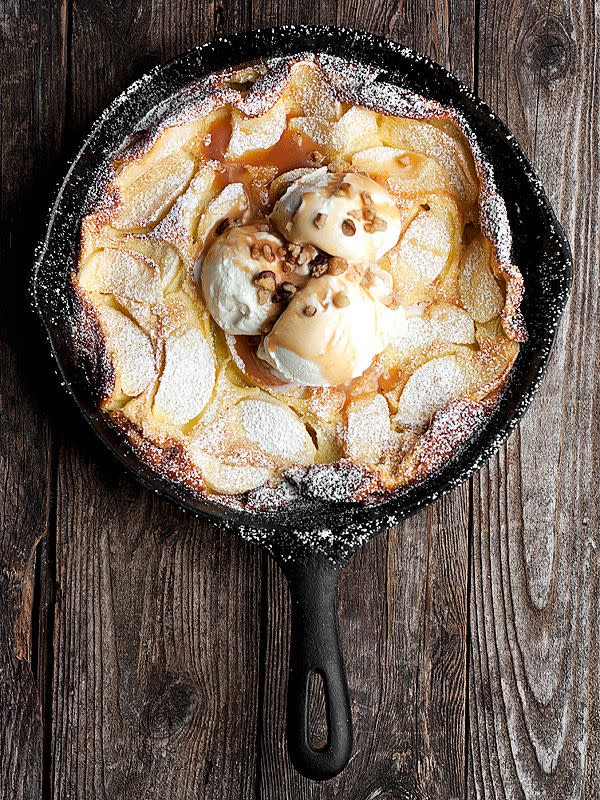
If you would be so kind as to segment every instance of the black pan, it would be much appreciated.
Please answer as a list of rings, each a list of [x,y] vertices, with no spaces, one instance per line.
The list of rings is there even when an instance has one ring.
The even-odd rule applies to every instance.
[[[478,99],[439,65],[393,42],[350,29],[298,26],[252,32],[206,44],[154,69],[114,101],[94,125],[65,178],[52,209],[47,234],[40,248],[33,279],[33,300],[44,325],[62,381],[76,404],[104,444],[143,484],[185,508],[264,546],[279,562],[288,580],[292,601],[292,637],[288,691],[288,748],[293,764],[303,774],[317,781],[333,777],[346,766],[352,751],[351,710],[338,638],[337,589],[340,571],[352,552],[364,541],[433,502],[463,481],[495,452],[527,409],[545,369],[571,281],[571,258],[568,244],[533,170],[505,125]],[[486,158],[493,164],[498,188],[505,199],[514,236],[514,261],[523,271],[526,289],[523,310],[529,337],[520,352],[507,387],[496,409],[469,441],[445,466],[423,481],[379,503],[330,502],[320,498],[316,489],[301,502],[271,513],[233,509],[199,497],[164,480],[138,460],[121,435],[112,428],[97,408],[74,362],[66,321],[70,314],[71,295],[66,289],[70,272],[76,264],[81,213],[98,169],[151,109],[190,82],[206,74],[261,57],[291,54],[304,51],[326,52],[385,69],[385,80],[460,109],[476,134]],[[322,676],[328,720],[328,742],[324,749],[312,749],[308,735],[308,686],[313,672]]]

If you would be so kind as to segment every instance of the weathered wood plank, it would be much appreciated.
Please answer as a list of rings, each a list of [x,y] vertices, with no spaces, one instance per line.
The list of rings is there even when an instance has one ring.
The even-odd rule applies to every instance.
[[[0,798],[40,798],[43,784],[43,699],[45,688],[44,660],[38,658],[38,612],[43,606],[36,585],[37,544],[47,533],[53,481],[50,471],[50,435],[46,412],[40,410],[46,371],[39,353],[44,344],[27,309],[26,288],[34,255],[35,238],[41,233],[37,221],[44,216],[47,191],[55,177],[56,157],[62,142],[65,75],[66,2],[51,4],[42,0],[25,5],[4,3],[0,33],[0,93],[3,108],[0,117],[0,149],[2,184],[0,207],[0,261],[3,273],[3,300],[0,311],[0,462],[2,469],[2,501],[0,505]]]
[[[553,800],[557,798],[596,798],[600,796],[598,729],[598,571],[597,537],[600,518],[593,491],[600,477],[600,434],[597,422],[600,356],[598,332],[600,238],[597,231],[599,162],[598,5],[555,0],[517,4],[495,0],[481,0],[480,92],[508,122],[533,161],[573,242],[575,270],[573,292],[547,377],[540,393],[517,434],[475,482],[470,705],[471,748],[470,795],[483,798]]]
[[[464,794],[466,643],[469,491],[466,485],[441,503],[366,545],[348,566],[340,587],[340,625],[353,709],[355,732],[355,756],[340,777],[321,786],[297,776],[285,756],[285,700],[288,644],[288,599],[284,581],[276,566],[269,565],[267,636],[262,734],[260,797],[269,798],[344,798],[362,800],[369,798],[447,798]],[[451,68],[466,82],[473,81],[474,7],[468,2],[452,3],[448,9],[435,2],[408,2],[396,8],[385,2],[320,5],[319,9],[305,6],[301,19],[291,4],[270,4],[268,22],[334,22],[388,35],[429,54]]]
[[[54,639],[52,781],[55,798],[240,798],[254,798],[256,761],[254,746],[257,724],[261,571],[266,557],[232,537],[184,515],[136,485],[92,441],[84,430],[66,433],[59,460],[56,547],[58,598]],[[70,116],[73,139],[117,92],[155,62],[214,35],[214,16],[209,5],[194,3],[74,3],[71,54]]]

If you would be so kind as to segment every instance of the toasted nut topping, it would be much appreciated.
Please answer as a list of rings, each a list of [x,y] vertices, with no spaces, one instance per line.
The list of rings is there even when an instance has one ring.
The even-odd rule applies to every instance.
[[[309,258],[309,253],[304,250],[302,250],[298,255],[296,258],[296,263],[300,266],[302,266],[308,263],[310,259]]]
[[[344,292],[338,292],[334,294],[332,299],[335,306],[339,308],[344,308],[350,306],[350,301],[347,294]]]
[[[294,287],[294,292],[289,291],[289,290],[284,288],[284,285],[280,285],[275,292],[272,297],[272,301],[275,303],[287,303],[295,292],[297,287]],[[292,285],[288,284],[286,281],[286,285]]]
[[[277,256],[281,259],[285,259],[287,256],[287,250],[285,246],[279,246],[277,249]]]
[[[261,260],[262,256],[262,252],[260,246],[257,244],[253,244],[251,247],[250,251],[252,259],[257,260]]]
[[[339,275],[343,274],[346,270],[348,266],[347,262],[344,258],[338,257],[333,257],[329,259],[328,268],[329,274],[334,275]]]
[[[342,222],[342,232],[347,236],[351,236],[355,235],[356,231],[356,225],[351,219],[347,218]]]
[[[311,163],[321,164],[324,160],[325,157],[318,151],[312,151],[307,154],[306,159]]]
[[[272,271],[268,270],[263,270],[254,277],[253,281],[257,286],[261,287],[270,292],[274,292],[276,287],[276,276]]]
[[[275,259],[275,255],[271,246],[267,243],[263,245],[262,251],[264,258],[269,262],[273,262]]]
[[[365,222],[364,228],[367,233],[372,233],[380,231],[385,231],[387,228],[387,222],[379,217],[375,217],[372,222]]]
[[[427,203],[425,203],[420,205],[420,208],[425,211],[429,211],[430,209],[430,205]]]
[[[363,219],[367,221],[368,222],[372,222],[375,218],[375,214],[373,210],[369,208],[365,208],[363,212]]]
[[[299,244],[290,243],[289,246],[289,250],[292,255],[297,257],[300,253],[302,248]]]
[[[315,306],[311,305],[307,305],[304,309],[303,313],[307,316],[311,317],[315,315],[317,310]]]
[[[318,229],[322,229],[324,226],[327,218],[326,214],[320,212],[315,215],[313,222],[314,226]]]
[[[348,182],[345,181],[340,184],[340,191],[347,196],[350,196],[352,189],[352,185]]]
[[[291,273],[295,266],[287,261],[284,261],[282,265],[282,269],[284,273]]]
[[[281,285],[281,289],[286,292],[288,292],[292,295],[296,293],[298,289],[296,285],[290,282],[285,281]]]
[[[362,215],[361,216],[361,211],[357,209],[353,209],[348,212],[349,216],[353,218],[353,219],[360,220]]]
[[[329,266],[328,261],[319,261],[319,262],[311,264],[310,269],[312,276],[317,278],[322,276],[328,272]]]
[[[391,295],[383,300],[384,305],[393,310],[395,310],[400,307],[400,298],[396,295]]]
[[[366,206],[371,206],[373,203],[372,197],[368,191],[362,191],[361,193],[361,197],[363,201]]]
[[[258,297],[258,301],[259,305],[265,305],[270,301],[271,297],[271,292],[264,288],[259,288],[257,293]]]

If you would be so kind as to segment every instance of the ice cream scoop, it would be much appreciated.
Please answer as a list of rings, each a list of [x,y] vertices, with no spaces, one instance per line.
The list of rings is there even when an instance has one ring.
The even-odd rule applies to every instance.
[[[281,312],[283,306],[273,301],[276,288],[291,280],[298,281],[298,275],[289,276],[283,269],[283,261],[280,255],[285,244],[279,237],[265,229],[264,225],[255,224],[230,228],[216,238],[206,253],[200,267],[200,278],[203,296],[211,316],[226,333],[240,335],[258,335],[264,331],[265,326]]]
[[[401,215],[390,193],[373,179],[358,173],[332,173],[325,167],[313,170],[294,181],[275,205],[270,218],[279,230],[290,242],[312,244],[330,255],[344,258],[350,262],[377,261],[398,242],[401,230]]]
[[[401,309],[391,310],[372,296],[365,286],[343,275],[337,276],[326,275],[319,278],[311,278],[303,289],[297,292],[265,338],[259,354],[280,376],[289,381],[308,386],[335,386],[343,384],[360,375],[368,368],[375,356],[385,348],[390,340],[393,328],[406,324]]]

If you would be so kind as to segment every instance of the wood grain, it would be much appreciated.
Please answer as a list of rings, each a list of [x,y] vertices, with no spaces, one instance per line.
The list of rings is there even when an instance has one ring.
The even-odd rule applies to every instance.
[[[285,753],[285,701],[289,622],[287,588],[277,567],[269,565],[267,647],[259,796],[266,798],[390,798],[450,798],[464,795],[465,713],[469,491],[466,485],[428,512],[420,514],[365,546],[346,569],[340,588],[340,623],[351,697],[355,732],[355,755],[346,770],[335,780],[320,786],[300,777],[290,766]],[[474,71],[474,36],[467,34],[475,13],[467,3],[454,4],[452,14],[438,3],[405,2],[400,14],[384,1],[338,6],[335,21],[339,24],[383,32],[431,55],[446,65],[451,65],[462,79],[472,83]],[[331,22],[322,5],[307,22]],[[279,16],[268,17],[270,21],[287,21],[285,6],[278,5]]]
[[[50,20],[49,3],[40,0],[20,9],[19,4],[5,4],[0,25],[0,95],[3,108],[0,117],[0,150],[2,185],[0,208],[0,247],[3,283],[0,311],[0,461],[2,476],[0,511],[0,797],[36,799],[42,792],[44,670],[38,676],[40,646],[45,648],[45,625],[39,642],[39,613],[43,614],[46,601],[36,583],[44,548],[37,545],[47,533],[52,500],[50,437],[46,414],[40,411],[42,361],[39,348],[46,348],[27,309],[26,288],[34,255],[35,238],[41,233],[38,221],[44,217],[47,192],[55,177],[56,155],[62,144],[64,113],[65,55],[65,8],[55,3]]]
[[[534,0],[525,5],[509,0],[330,0],[317,4],[270,0],[124,0],[34,0],[30,3],[3,1],[0,56],[2,193],[0,241],[6,296],[20,299],[0,306],[0,457],[3,469],[0,539],[0,798],[61,798],[111,800],[218,798],[285,800],[453,800],[460,797],[505,800],[594,800],[600,784],[598,505],[593,497],[600,475],[599,395],[599,252],[597,179],[599,174],[598,1]],[[287,22],[350,25],[395,38],[432,56],[478,90],[511,126],[533,160],[573,241],[576,268],[573,294],[549,374],[520,431],[470,485],[365,546],[350,562],[340,587],[340,621],[356,731],[355,755],[342,777],[321,786],[298,777],[287,761],[284,732],[289,616],[287,589],[278,569],[263,553],[180,512],[137,486],[101,451],[58,394],[38,356],[44,345],[23,322],[24,278],[32,256],[31,219],[41,219],[53,183],[91,122],[111,99],[150,66],[217,35]],[[323,735],[322,702],[314,695],[314,735]]]
[[[79,431],[65,436],[58,459],[58,489],[56,540],[58,599],[55,615],[52,726],[52,785],[55,798],[190,798],[254,797],[259,673],[261,568],[266,557],[231,537],[202,524],[141,489],[91,443],[89,435]],[[70,120],[77,137],[113,96],[155,61],[166,58],[214,33],[209,14],[172,4],[74,2],[72,10]]]
[[[561,0],[524,4],[487,0],[481,4],[480,92],[509,123],[534,163],[571,238],[574,254],[574,286],[569,306],[544,386],[519,431],[475,481],[470,714],[472,741],[471,792],[478,798],[596,798],[600,796],[598,729],[598,535],[600,520],[593,487],[598,484],[600,443],[596,402],[599,390],[598,293],[600,238],[594,221],[598,214],[599,123],[597,3],[579,4]]]

